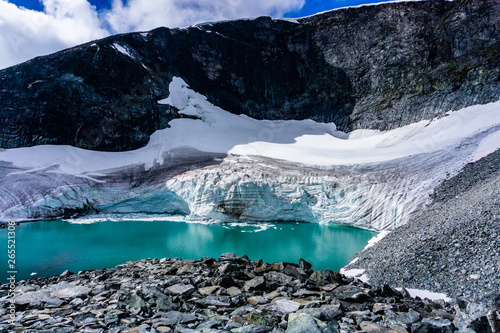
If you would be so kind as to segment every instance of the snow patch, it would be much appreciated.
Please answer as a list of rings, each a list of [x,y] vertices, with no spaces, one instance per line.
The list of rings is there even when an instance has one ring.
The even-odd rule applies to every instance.
[[[135,57],[130,54],[130,53],[126,48],[121,45],[117,43],[113,43],[113,47],[119,52],[133,59],[135,59]]]
[[[444,300],[446,302],[450,302],[452,299],[447,296],[446,294],[442,293],[438,293],[425,290],[413,289],[404,288],[407,290],[411,297],[415,298],[418,297],[422,299],[426,298],[432,301],[440,300]],[[401,288],[395,288],[396,290],[400,291],[403,289]]]
[[[32,86],[38,83],[41,83],[46,81],[44,80],[37,80],[33,82],[28,85],[28,89],[32,88]]]
[[[363,269],[349,269],[341,268],[340,271],[340,273],[347,277],[350,277],[355,278],[363,282],[368,283],[368,277],[365,273],[365,270]]]
[[[285,144],[266,141],[262,140],[234,147],[229,153],[241,155],[256,155],[306,164],[319,166],[340,165],[350,165],[385,162],[415,155],[434,152],[452,146],[458,146],[463,139],[485,131],[500,124],[500,102],[490,103],[490,104],[474,106],[450,113],[445,117],[430,122],[426,120],[399,128],[384,132],[363,130],[351,132],[346,139],[345,134],[333,131],[321,134],[304,134],[296,137],[294,142]],[[493,145],[493,139],[487,143]],[[498,131],[494,139],[498,138]]]
[[[500,129],[499,131],[492,133],[482,140],[475,152],[473,157],[472,158],[471,162],[474,162],[494,152],[499,149],[500,149]]]
[[[355,263],[360,259],[356,257],[347,265],[340,269],[340,273],[348,277],[353,277],[358,279],[368,284],[369,278],[365,273],[365,269],[349,269],[345,268]],[[391,232],[388,230],[383,230],[369,240],[367,245],[362,249],[365,250],[373,246]]]
[[[356,258],[355,258],[347,265],[346,266],[356,263],[359,259],[357,256]]]
[[[373,246],[389,234],[391,232],[388,230],[384,230],[380,232],[377,235],[370,239],[364,249],[365,250]],[[354,263],[355,261],[351,262]],[[356,259],[358,259],[357,257]]]

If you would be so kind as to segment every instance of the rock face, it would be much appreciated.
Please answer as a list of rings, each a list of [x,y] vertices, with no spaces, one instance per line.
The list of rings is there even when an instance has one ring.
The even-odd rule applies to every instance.
[[[225,254],[218,259],[204,258],[200,260],[152,259],[129,262],[110,269],[74,273],[66,272],[53,278],[35,278],[12,285],[6,284],[0,285],[0,331],[65,332],[85,331],[100,332],[197,332],[214,333],[221,332],[248,333],[361,332],[455,332],[458,313],[450,303],[410,298],[405,290],[401,293],[388,286],[371,286],[330,271],[313,271],[308,263],[301,259],[300,264],[286,263],[264,264],[262,260],[250,261],[248,257]],[[11,287],[15,287],[14,298],[8,295]],[[498,308],[492,307],[492,316],[498,315]],[[15,319],[15,325],[10,323],[11,313]],[[474,322],[469,328],[478,328]]]
[[[384,129],[396,127],[423,119],[429,119],[441,114],[445,110],[456,110],[470,103],[477,104],[498,99],[500,74],[499,63],[500,48],[498,35],[500,8],[498,0],[480,1],[457,1],[405,2],[336,11],[304,19],[301,23],[315,27],[314,38],[328,63],[345,71],[350,81],[356,101],[352,112],[349,117],[353,127]]]
[[[212,103],[237,114],[243,113],[258,119],[312,119],[325,122],[335,122],[343,132],[358,128],[389,129],[471,105],[495,101],[500,98],[500,68],[498,29],[499,5],[497,0],[471,1],[459,0],[398,3],[342,9],[298,20],[296,22],[266,18],[206,24],[183,29],[158,28],[150,32],[119,35],[89,43],[48,56],[36,58],[25,63],[0,71],[0,147],[9,148],[48,144],[65,144],[96,150],[121,151],[145,146],[154,130],[167,127],[169,121],[179,116],[176,109],[156,102],[168,96],[168,86],[173,76],[180,76],[195,90],[205,95]]]

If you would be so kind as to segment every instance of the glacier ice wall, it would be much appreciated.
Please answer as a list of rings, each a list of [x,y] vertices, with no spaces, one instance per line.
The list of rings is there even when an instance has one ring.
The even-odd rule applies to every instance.
[[[343,224],[374,230],[390,229],[405,223],[425,205],[432,190],[443,180],[455,174],[463,167],[469,156],[473,156],[480,142],[492,132],[499,131],[497,127],[463,141],[460,145],[431,153],[415,155],[386,162],[317,167],[259,156],[228,156],[224,158],[219,154],[200,154],[196,159],[184,157],[146,169],[142,166],[132,166],[108,170],[98,174],[72,175],[49,169],[25,170],[3,163],[0,185],[0,220],[32,220],[59,217],[68,217],[99,213],[116,214],[144,213],[155,214],[180,214],[191,220],[226,221],[296,221]]]
[[[297,221],[342,224],[373,230],[391,229],[405,223],[426,204],[433,189],[443,180],[459,171],[463,166],[463,160],[459,157],[472,153],[475,149],[476,138],[458,148],[436,152],[431,154],[419,155],[388,162],[326,168],[313,168],[298,164],[258,157],[229,157],[219,165],[188,171],[166,181],[167,188],[188,203],[190,210],[188,217],[193,220],[248,221]]]
[[[0,221],[19,220],[33,220],[101,214],[179,214],[189,220],[228,221],[295,221],[342,224],[374,230],[390,229],[405,223],[425,205],[433,189],[445,179],[458,173],[467,162],[480,158],[500,147],[500,102],[474,106],[451,113],[442,119],[426,120],[389,131],[358,130],[350,133],[338,132],[334,124],[325,124],[312,121],[279,121],[257,120],[244,115],[235,115],[210,104],[205,97],[191,90],[181,78],[174,78],[170,86],[170,96],[158,103],[168,104],[190,118],[171,120],[169,128],[155,132],[146,147],[129,152],[96,152],[65,146],[41,146],[0,150]]]

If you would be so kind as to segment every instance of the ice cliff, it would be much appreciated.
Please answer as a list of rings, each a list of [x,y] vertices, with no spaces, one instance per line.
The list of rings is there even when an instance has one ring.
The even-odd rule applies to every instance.
[[[388,131],[358,130],[346,133],[337,130],[334,123],[318,123],[311,120],[291,120],[283,121],[257,120],[244,115],[235,115],[213,105],[202,95],[192,90],[183,79],[174,77],[169,86],[169,97],[157,102],[177,109],[179,114],[190,118],[172,120],[168,129],[155,131],[146,147],[126,152],[98,152],[67,146],[50,145],[2,150],[0,154],[3,175],[0,184],[0,220],[21,220],[101,214],[129,214],[133,213],[178,214],[192,220],[221,221],[298,221],[343,224],[374,230],[390,229],[405,223],[425,205],[432,190],[445,179],[455,174],[467,163],[497,149],[500,124],[499,102],[465,108],[440,119],[419,122]]]

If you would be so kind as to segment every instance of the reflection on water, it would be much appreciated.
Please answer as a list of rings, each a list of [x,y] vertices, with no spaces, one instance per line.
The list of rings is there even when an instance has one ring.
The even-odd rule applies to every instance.
[[[326,269],[337,270],[349,262],[357,252],[361,250],[375,234],[368,231],[345,227],[307,223],[243,224],[205,224],[163,221],[123,221],[117,222],[107,221],[89,224],[74,224],[62,221],[39,222],[23,224],[16,227],[16,242],[17,280],[29,278],[32,272],[36,272],[38,276],[48,276],[60,274],[67,269],[74,272],[109,267],[131,260],[146,258],[176,257],[186,259],[198,259],[204,256],[217,257],[226,252],[233,252],[239,255],[247,254],[251,260],[262,259],[270,263],[280,261],[297,263],[300,257],[314,264],[312,269]],[[7,276],[7,230],[0,231],[0,248],[6,249],[0,256],[0,280],[5,283]]]

